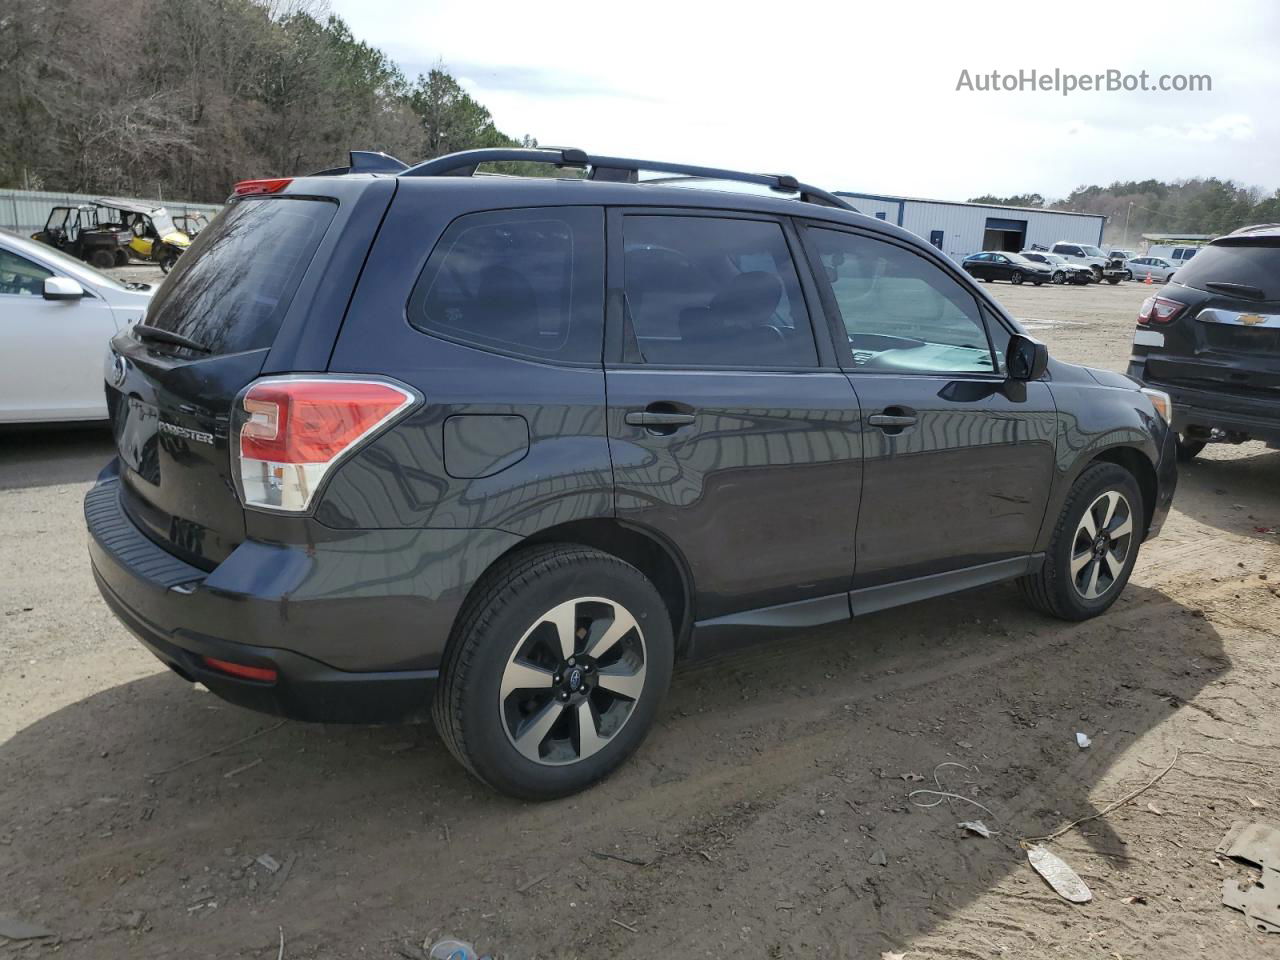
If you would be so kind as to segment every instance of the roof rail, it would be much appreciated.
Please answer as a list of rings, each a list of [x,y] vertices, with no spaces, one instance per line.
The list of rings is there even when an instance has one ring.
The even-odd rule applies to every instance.
[[[615,182],[637,183],[640,170],[705,179],[742,182],[761,185],[780,192],[797,192],[801,201],[858,212],[855,207],[829,192],[800,182],[788,175],[747,173],[739,171],[658,161],[591,155],[574,148],[487,148],[456,152],[426,161],[401,171],[400,176],[473,176],[480,164],[500,162],[543,163],[558,167],[587,168],[587,179]]]

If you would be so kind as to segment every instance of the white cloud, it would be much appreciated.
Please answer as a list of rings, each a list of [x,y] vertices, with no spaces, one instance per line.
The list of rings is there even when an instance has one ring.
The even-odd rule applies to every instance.
[[[972,4],[839,5],[797,0],[780,9],[776,3],[684,3],[655,14],[630,5],[595,4],[576,12],[525,3],[442,1],[416,6],[385,0],[332,0],[357,36],[383,48],[413,75],[442,60],[510,133],[599,152],[788,172],[827,187],[959,198],[987,192],[1062,195],[1081,183],[1152,177],[1171,179],[1210,174],[1276,188],[1280,127],[1274,105],[1280,82],[1274,66],[1280,53],[1280,6],[1260,0],[1215,3],[1211,11],[1199,0],[1167,0],[1158,8],[1165,27],[1153,36],[1123,16],[1076,31],[1062,28],[1073,8],[1050,4],[1019,6],[1015,16],[975,19]],[[1211,93],[980,93],[955,91],[959,71],[1056,69],[1078,73],[1106,71],[1211,74]]]

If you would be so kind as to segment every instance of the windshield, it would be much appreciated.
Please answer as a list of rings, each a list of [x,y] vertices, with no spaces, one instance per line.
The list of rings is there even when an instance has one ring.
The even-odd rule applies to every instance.
[[[1094,256],[1099,257],[1103,256],[1102,252],[1097,246],[1085,245],[1080,245],[1081,249],[1086,256]]]
[[[159,236],[162,237],[177,230],[172,219],[166,210],[157,210],[149,214]]]

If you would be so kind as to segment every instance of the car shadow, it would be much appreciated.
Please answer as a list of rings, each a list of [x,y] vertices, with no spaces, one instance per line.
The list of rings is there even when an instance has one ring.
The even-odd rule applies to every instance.
[[[92,481],[116,452],[109,426],[50,425],[46,426],[0,427],[0,489],[30,488]]]
[[[278,926],[289,932],[291,956],[395,956],[390,946],[450,932],[510,956],[782,955],[782,944],[839,944],[853,958],[901,948],[1026,866],[1016,837],[1042,834],[1097,810],[1093,793],[1122,755],[1140,742],[1153,763],[1170,753],[1151,736],[1174,710],[1231,667],[1214,626],[1156,590],[1133,586],[1107,616],[1080,625],[1049,621],[1023,608],[1007,586],[888,611],[679,669],[659,723],[639,753],[607,781],[573,799],[530,805],[496,795],[464,774],[429,727],[330,727],[274,720],[227,705],[164,671],[112,687],[53,711],[0,744],[5,800],[8,904],[59,932],[64,956],[147,956],[162,944],[175,955],[274,955]],[[1071,839],[1069,856],[1089,881],[1127,864],[1126,834],[1104,818]],[[979,801],[917,806],[938,797],[908,793],[938,787]],[[999,836],[986,841],[964,835],[956,823],[983,819]],[[1065,906],[1040,887],[1037,910]],[[1093,737],[1087,751],[1076,745],[1078,729]]]

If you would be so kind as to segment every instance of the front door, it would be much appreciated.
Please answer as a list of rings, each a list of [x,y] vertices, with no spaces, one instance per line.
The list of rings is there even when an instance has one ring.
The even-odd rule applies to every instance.
[[[90,291],[79,300],[45,300],[43,294],[45,279],[54,275],[52,271],[19,254],[0,247],[0,380],[5,385],[0,395],[0,421],[26,421],[100,419],[107,417],[102,373],[108,342],[117,329],[111,308]]]
[[[610,320],[618,350],[606,367],[609,436],[618,519],[654,530],[681,551],[696,584],[694,619],[704,621],[770,605],[800,604],[801,623],[846,617],[862,466],[857,401],[848,379],[838,368],[812,283],[795,265],[796,238],[789,223],[773,217],[646,211],[612,213],[610,225]]]
[[[857,532],[854,610],[859,611],[858,590],[1022,557],[1032,552],[1046,506],[1054,464],[1057,411],[1046,383],[1006,382],[1002,365],[1010,331],[944,263],[878,237],[811,224],[805,231],[826,303],[844,326],[850,351],[844,359],[861,408],[864,461],[863,494]]]

